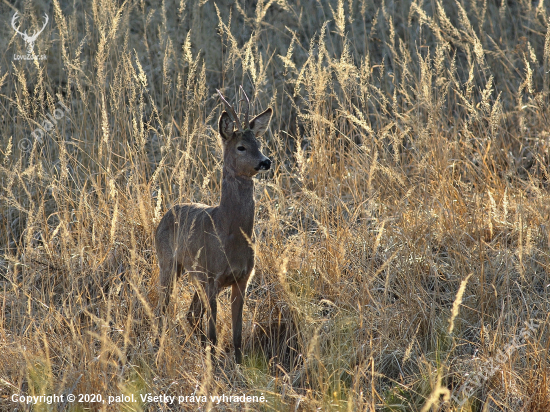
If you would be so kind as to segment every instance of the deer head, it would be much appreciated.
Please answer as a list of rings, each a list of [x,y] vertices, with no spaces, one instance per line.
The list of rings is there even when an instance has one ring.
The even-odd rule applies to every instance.
[[[255,175],[260,171],[269,170],[272,162],[261,151],[261,144],[258,139],[266,130],[272,114],[271,107],[251,120],[249,120],[249,99],[241,85],[241,91],[244,97],[240,100],[246,102],[244,116],[244,120],[242,124],[235,110],[224,97],[218,89],[217,91],[226,107],[227,111],[222,114],[219,121],[219,132],[222,139],[224,150],[224,169],[236,176],[245,177],[251,177]]]

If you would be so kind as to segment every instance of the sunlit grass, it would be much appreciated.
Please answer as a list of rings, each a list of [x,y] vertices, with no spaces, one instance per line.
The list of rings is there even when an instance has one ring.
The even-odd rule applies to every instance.
[[[550,19],[545,2],[463,2],[285,1],[167,1],[161,2],[92,0],[83,2],[1,4],[0,123],[0,410],[24,407],[11,401],[11,395],[70,394],[135,395],[136,403],[37,405],[31,410],[159,410],[376,411],[546,411],[550,409],[546,320],[550,307],[550,199],[548,193],[550,134],[549,99]],[[244,365],[234,365],[228,293],[221,293],[218,318],[219,347],[212,363],[185,321],[193,290],[186,277],[180,279],[166,332],[157,351],[158,268],[153,243],[154,229],[169,206],[182,202],[218,203],[222,162],[216,124],[222,110],[216,88],[235,103],[241,83],[251,97],[254,114],[273,106],[274,115],[262,149],[273,161],[272,171],[256,180],[256,275],[249,285],[243,320]],[[462,406],[448,397],[519,334],[528,319],[538,319],[541,325]],[[264,404],[143,402],[138,394],[181,396],[266,395]],[[45,12],[50,22],[35,42],[35,53],[48,56],[43,62],[13,60],[14,54],[25,54],[26,43],[9,25],[16,8],[21,13],[21,28],[37,29]],[[44,124],[61,107],[68,108],[51,128]],[[38,128],[45,133],[41,142],[32,133]]]

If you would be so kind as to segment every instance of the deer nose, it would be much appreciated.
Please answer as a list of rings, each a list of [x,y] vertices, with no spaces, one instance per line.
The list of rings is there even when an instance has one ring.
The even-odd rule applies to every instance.
[[[264,159],[264,160],[259,163],[258,169],[261,170],[269,170],[271,165],[271,160],[267,158]]]

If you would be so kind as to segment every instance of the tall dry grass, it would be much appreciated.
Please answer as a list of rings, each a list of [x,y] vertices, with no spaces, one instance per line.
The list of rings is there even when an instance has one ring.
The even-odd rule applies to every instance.
[[[319,1],[111,1],[0,3],[0,143],[0,409],[5,410],[129,410],[418,411],[549,411],[547,314],[550,308],[549,145],[550,16],[544,0],[442,2],[349,0]],[[185,278],[178,283],[178,296],[171,310],[172,323],[159,352],[154,350],[158,274],[152,234],[160,217],[173,204],[190,200],[213,204],[219,200],[221,162],[216,123],[222,109],[214,88],[235,100],[240,83],[252,97],[255,114],[272,105],[275,114],[265,140],[266,151],[275,162],[272,173],[257,180],[256,275],[249,285],[244,313],[244,365],[238,368],[232,358],[228,294],[221,295],[218,327],[221,352],[213,365],[191,333],[184,318],[193,290]],[[11,402],[12,394],[92,394],[241,395],[266,395],[268,403],[167,405],[162,403],[23,405]],[[450,396],[476,371],[483,370],[531,318],[541,325],[487,380],[479,384],[461,407]],[[9,24],[16,9],[27,28],[38,28],[46,11],[51,21],[36,43],[34,52],[48,57],[40,62],[14,60],[13,54],[25,54],[25,43]],[[71,110],[40,143],[30,135],[61,103]]]

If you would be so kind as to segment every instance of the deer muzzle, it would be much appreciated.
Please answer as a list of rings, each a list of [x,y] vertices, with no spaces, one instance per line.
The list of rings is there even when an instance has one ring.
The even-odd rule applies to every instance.
[[[271,161],[269,158],[265,158],[265,159],[261,161],[256,169],[257,170],[269,170],[271,166]]]

